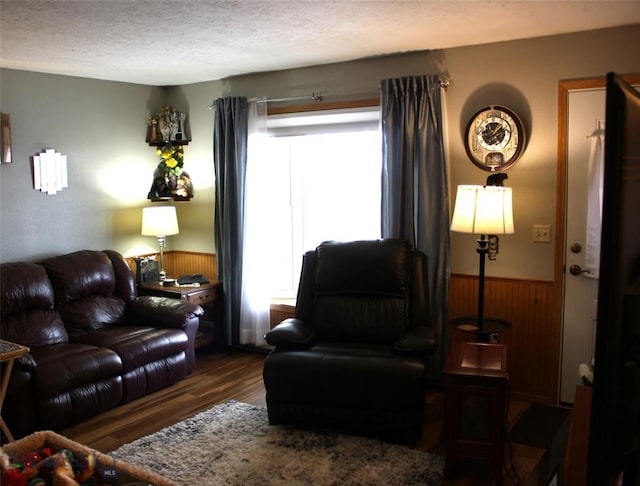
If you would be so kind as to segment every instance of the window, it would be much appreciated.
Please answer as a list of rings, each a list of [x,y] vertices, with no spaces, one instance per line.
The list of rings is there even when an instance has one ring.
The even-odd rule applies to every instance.
[[[274,297],[295,297],[304,253],[326,240],[376,239],[380,237],[381,163],[381,136],[379,128],[379,109],[375,107],[365,109],[319,112],[270,117],[267,123],[269,136],[265,145],[267,170],[262,171],[263,177],[262,187],[268,189],[269,216],[271,230],[268,236],[276,244],[271,248]]]

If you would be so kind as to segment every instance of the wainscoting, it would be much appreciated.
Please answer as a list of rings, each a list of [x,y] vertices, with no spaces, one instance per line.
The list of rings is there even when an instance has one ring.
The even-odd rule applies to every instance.
[[[280,301],[276,300],[272,301],[270,308],[270,327],[272,328],[280,322],[285,319],[290,318],[295,316],[295,299],[285,299],[287,300]]]
[[[546,403],[555,403],[557,399],[559,361],[560,357],[560,306],[557,300],[557,290],[553,282],[497,278],[487,277],[485,281],[485,315],[506,320],[511,323],[511,329],[499,336],[500,343],[507,345],[508,355],[508,369],[510,380],[512,397],[522,400]],[[449,314],[450,320],[459,317],[477,315],[478,276],[456,275],[450,277]],[[458,331],[451,331],[451,340],[469,340],[474,337]]]
[[[165,251],[164,256],[165,269],[169,278],[176,278],[181,275],[202,274],[207,277],[210,281],[215,281],[218,279],[217,274],[217,260],[215,254],[178,251]],[[126,259],[135,274],[136,268],[135,260],[130,257]],[[150,255],[139,255],[145,257]]]
[[[500,342],[507,345],[508,353],[508,370],[510,378],[512,397],[516,399],[544,403],[556,403],[557,397],[559,357],[560,349],[560,318],[555,296],[556,291],[553,282],[495,278],[487,277],[485,281],[485,315],[506,320],[511,324],[511,330],[500,335]],[[452,275],[450,282],[449,314],[451,320],[460,317],[477,315],[478,276]],[[275,302],[271,306],[271,327],[286,318],[294,315],[294,305]],[[474,340],[474,335],[450,329],[451,342]]]
[[[502,319],[511,323],[511,329],[500,335],[500,342],[508,346],[508,370],[510,378],[512,398],[543,403],[556,403],[558,394],[558,376],[560,353],[561,331],[560,327],[561,295],[553,282],[487,277],[485,283],[485,315]],[[166,272],[172,277],[185,274],[202,273],[212,281],[217,279],[217,267],[215,254],[175,251],[167,251],[165,255]],[[466,316],[474,316],[477,312],[477,276],[453,274],[450,281],[449,314],[450,319]],[[271,326],[293,315],[294,309],[290,302],[275,302],[271,307]],[[472,340],[474,336],[450,329],[450,341]],[[135,262],[129,257],[129,262],[135,272]]]

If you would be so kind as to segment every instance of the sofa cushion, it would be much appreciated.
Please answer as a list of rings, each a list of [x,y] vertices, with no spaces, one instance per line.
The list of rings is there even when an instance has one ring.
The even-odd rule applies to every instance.
[[[47,259],[42,262],[52,283],[55,293],[56,306],[71,336],[76,336],[101,329],[116,324],[124,324],[126,316],[126,302],[114,294],[116,287],[116,276],[111,259],[104,252],[88,250],[83,250],[76,252]]]
[[[86,296],[95,294],[109,296],[113,294],[115,289],[115,273],[110,259],[105,253],[98,251],[83,250],[76,252],[47,259],[42,262],[53,285],[57,305],[63,304],[74,301]]]
[[[186,333],[179,329],[168,328],[164,329],[160,328],[129,326],[118,326],[108,328],[78,337],[76,342],[98,346],[103,346],[112,350],[117,353],[122,361],[123,374],[150,363],[179,354],[187,351],[188,339]]]
[[[120,376],[123,368],[121,360],[117,353],[107,348],[102,348],[82,344],[68,343],[32,348],[30,353],[37,365],[33,373],[34,386],[39,400],[55,397],[80,387],[98,382],[104,379]]]
[[[88,333],[124,323],[127,309],[125,302],[117,297],[97,295],[89,295],[76,300],[59,306],[60,313],[71,337],[83,335]]]
[[[5,339],[28,346],[42,346],[50,344],[68,342],[68,336],[67,331],[57,310],[53,309],[54,299],[53,287],[43,266],[34,263],[24,262],[5,263],[0,266],[0,282],[1,292],[0,310],[1,316],[0,335]]]

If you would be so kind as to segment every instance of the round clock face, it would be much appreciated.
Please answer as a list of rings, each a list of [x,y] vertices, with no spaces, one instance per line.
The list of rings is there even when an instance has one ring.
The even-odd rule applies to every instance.
[[[473,115],[466,128],[465,135],[465,146],[467,154],[474,164],[482,169],[490,171],[499,171],[504,170],[513,165],[523,152],[525,143],[525,135],[522,123],[516,114],[507,108],[500,106],[491,106],[482,109]]]

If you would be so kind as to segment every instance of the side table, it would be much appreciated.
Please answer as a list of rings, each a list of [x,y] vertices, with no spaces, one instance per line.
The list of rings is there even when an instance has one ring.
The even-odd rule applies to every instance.
[[[508,330],[512,327],[509,322],[505,320],[491,317],[486,317],[482,318],[482,329],[478,325],[478,317],[459,317],[452,320],[450,325],[457,330],[462,332],[476,334],[476,342],[488,342],[497,343],[499,334]]]
[[[4,420],[1,415],[1,410],[5,397],[14,361],[19,357],[29,352],[29,348],[21,345],[0,339],[0,362],[6,362],[3,372],[0,390],[0,428],[5,435],[8,441],[13,442],[14,439]]]
[[[446,455],[444,475],[446,479],[450,474],[454,464],[461,459],[483,460],[489,463],[494,473],[496,485],[501,486],[503,482],[502,468],[504,457],[504,439],[507,416],[508,393],[507,354],[505,345],[498,344],[463,342],[453,346],[447,358],[443,372],[445,382],[444,411],[444,432]]]
[[[169,286],[164,286],[160,284],[146,284],[138,286],[138,294],[143,295],[158,296],[179,299],[202,306],[206,313],[200,319],[200,324],[199,331],[196,337],[195,348],[198,349],[213,343],[215,339],[216,330],[216,326],[220,321],[220,308],[219,301],[221,297],[222,283],[218,281],[205,284],[201,284],[198,286],[179,285]]]

